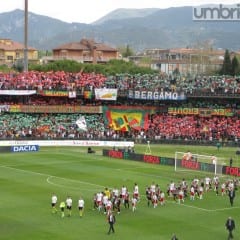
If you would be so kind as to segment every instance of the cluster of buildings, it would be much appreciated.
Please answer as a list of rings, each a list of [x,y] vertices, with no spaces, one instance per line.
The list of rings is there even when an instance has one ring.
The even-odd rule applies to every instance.
[[[147,49],[143,52],[134,56],[130,56],[129,59],[138,65],[146,66],[163,73],[170,74],[178,73],[185,74],[202,74],[204,73],[211,74],[219,70],[223,64],[225,50],[221,49],[176,48],[172,49],[163,49],[156,48],[152,49]],[[105,63],[112,59],[120,59],[121,55],[116,47],[114,48],[106,44],[96,42],[92,39],[83,39],[78,42],[72,42],[63,44],[52,49],[52,55],[43,57],[41,60],[42,64],[51,61],[62,60],[66,59],[84,63]],[[11,39],[0,39],[0,65],[6,64],[10,66],[19,61],[23,61],[24,55],[24,45],[20,43],[12,41]],[[38,54],[38,50],[29,46],[28,51],[28,59],[29,63],[36,63],[40,62]],[[240,52],[232,52],[231,55],[240,55]]]
[[[185,48],[174,48],[172,49],[147,49],[142,53],[136,56],[131,56],[130,59],[139,65],[144,64],[144,59],[150,59],[149,63],[151,68],[162,72],[168,74],[179,74],[177,73],[186,74],[199,74],[206,73],[210,74],[214,73],[220,69],[223,63],[224,58],[225,50],[221,49]]]
[[[84,63],[105,63],[112,59],[119,59],[119,54],[118,50],[107,45],[103,43],[98,43],[91,39],[82,39],[81,41],[68,43],[58,46],[52,50],[52,56],[43,57],[42,61],[45,62],[60,60],[73,60]],[[13,41],[9,39],[0,39],[0,65],[5,64],[10,66],[15,63],[24,59],[24,45],[20,43]],[[35,63],[39,62],[38,50],[32,47],[28,47],[28,59],[29,63]]]

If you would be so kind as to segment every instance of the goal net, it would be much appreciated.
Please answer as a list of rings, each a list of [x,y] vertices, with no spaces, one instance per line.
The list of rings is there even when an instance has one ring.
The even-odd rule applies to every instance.
[[[182,171],[191,170],[202,171],[211,172],[215,174],[216,175],[222,175],[222,170],[224,164],[225,166],[225,162],[223,158],[220,158],[213,155],[202,155],[189,152],[175,152],[175,171]]]

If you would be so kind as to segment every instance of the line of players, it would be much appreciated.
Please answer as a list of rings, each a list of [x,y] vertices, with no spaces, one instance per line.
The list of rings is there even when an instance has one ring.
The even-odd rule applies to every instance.
[[[123,185],[121,189],[114,188],[110,191],[107,187],[103,192],[99,192],[94,194],[93,201],[93,209],[97,209],[99,211],[103,211],[105,215],[112,211],[116,211],[120,215],[122,203],[127,210],[131,204],[133,213],[136,209],[137,204],[140,200],[139,189],[137,184],[135,183],[133,190],[132,196],[131,198],[127,187]],[[167,192],[167,197],[172,197],[175,201],[182,204],[189,195],[190,200],[195,200],[196,195],[200,200],[204,198],[203,197],[204,192],[208,192],[212,189],[215,191],[216,195],[219,195],[219,191],[220,183],[218,175],[213,178],[207,177],[200,180],[195,177],[190,184],[190,188],[184,178],[177,186],[173,181],[168,185]],[[161,206],[165,205],[166,200],[164,191],[160,187],[159,185],[152,182],[152,184],[146,187],[145,193],[147,201],[147,205],[156,208],[160,204]],[[230,189],[236,188],[237,183],[233,180],[228,180],[228,181],[221,183],[221,196],[225,196]]]
[[[185,179],[183,178],[181,182],[179,182],[177,186],[172,180],[168,187],[167,191],[168,197],[173,197],[173,199],[179,203],[184,202],[184,199],[188,198],[188,193],[191,201],[195,200],[196,195],[200,200],[203,199],[203,194],[212,190],[216,193],[217,197],[220,193],[219,192],[220,186],[221,188],[221,195],[223,196],[229,194],[227,193],[233,189],[236,189],[238,184],[239,184],[237,179],[230,180],[230,179],[225,181],[221,183],[218,176],[214,176],[212,180],[210,177],[204,177],[206,178],[200,180],[196,177],[193,179],[189,187]]]
[[[129,209],[131,204],[132,209],[133,213],[135,210],[136,212],[137,204],[140,200],[139,188],[137,184],[138,183],[135,183],[131,197],[127,187],[124,185],[120,188],[122,189],[113,188],[111,191],[107,188],[102,192],[95,193],[93,199],[93,210],[97,209],[98,211],[102,211],[103,209],[104,214],[107,214],[112,211],[116,211],[119,215],[121,211],[121,205],[122,205],[127,209]],[[152,205],[155,209],[157,206],[159,202],[163,206],[165,203],[165,194],[162,190],[161,192],[159,185],[153,182],[149,187],[147,185],[145,192],[148,206]]]
[[[123,185],[120,190],[117,188],[110,189],[106,188],[101,192],[95,193],[93,197],[93,210],[97,209],[99,212],[102,211],[108,216],[112,211],[116,211],[119,215],[121,211],[121,205],[123,205],[125,209],[129,209],[131,204],[132,212],[135,212],[137,208],[137,204],[140,200],[140,196],[138,184],[136,182],[134,185],[132,194],[129,193],[127,186]],[[203,194],[211,190],[215,191],[216,195],[219,195],[220,180],[218,176],[214,176],[214,178],[206,177],[200,180],[196,177],[192,180],[189,187],[184,177],[177,185],[172,180],[169,184],[167,188],[167,196],[172,198],[179,203],[184,202],[188,195],[191,201],[195,200],[196,195],[200,200],[203,199]],[[156,208],[160,204],[161,206],[165,205],[165,193],[161,190],[159,185],[152,182],[151,185],[146,187],[145,193],[147,201],[147,205]],[[221,194],[222,196],[226,195],[232,189],[236,189],[239,184],[238,179],[233,179],[221,183]],[[70,196],[68,196],[65,202],[63,201],[60,203],[60,207],[63,218],[64,216],[64,210],[66,206],[68,212],[68,216],[71,216],[72,206],[72,200]],[[84,201],[81,197],[78,201],[79,214],[81,218],[83,215],[84,205]],[[54,193],[52,196],[52,212],[55,213],[57,212],[56,203],[57,205],[57,197]]]
[[[107,187],[103,192],[99,192],[95,194],[94,193],[93,204],[93,210],[98,209],[99,211],[104,210],[104,214],[107,214],[108,217],[112,211],[117,211],[118,214],[120,214],[121,209],[120,207],[122,202],[124,206],[124,207],[129,209],[130,207],[130,203],[131,201],[132,211],[135,212],[136,210],[137,202],[140,201],[139,188],[137,183],[135,183],[134,186],[132,197],[130,199],[130,194],[126,186],[122,186],[121,191],[120,193],[117,188],[113,188],[111,192]],[[65,207],[67,210],[67,216],[71,217],[72,210],[72,206],[73,202],[71,197],[69,195],[65,201],[61,201],[59,206],[61,213],[61,215],[62,219],[65,215]],[[51,202],[52,212],[53,214],[58,212],[57,208],[57,204],[58,200],[57,195],[53,193],[51,198]],[[79,216],[82,217],[83,215],[84,207],[85,203],[82,197],[80,197],[78,201]]]
[[[147,200],[147,204],[149,207],[152,203],[152,205],[155,209],[160,202],[160,204],[162,207],[165,203],[165,193],[161,190],[159,185],[152,182],[152,184],[151,185],[146,187],[146,191],[145,192]]]
[[[129,209],[131,204],[132,210],[134,212],[135,212],[137,208],[137,204],[140,200],[139,188],[137,183],[135,183],[134,186],[132,195],[131,197],[127,187],[124,184],[120,190],[117,188],[113,188],[111,191],[107,188],[104,189],[104,191],[100,192],[94,194],[93,199],[93,210],[97,209],[99,211],[103,211],[105,215],[106,214],[109,215],[111,211],[116,211],[119,215],[121,211],[121,203],[127,209]]]
[[[64,218],[65,216],[65,206],[67,210],[67,215],[69,218],[72,214],[72,207],[73,201],[71,197],[72,196],[67,196],[67,197],[66,201],[61,201],[59,206],[61,213],[61,217]],[[58,199],[56,194],[54,192],[51,198],[51,202],[52,212],[54,214],[58,212],[57,207],[57,203]],[[78,201],[78,205],[79,215],[81,217],[83,216],[84,208],[85,203],[82,197],[80,197]]]
[[[231,179],[225,181],[221,183],[218,176],[214,176],[213,179],[206,177],[200,180],[196,177],[191,181],[189,186],[187,182],[184,178],[176,185],[172,180],[167,187],[167,196],[180,204],[180,203],[184,203],[185,200],[188,196],[191,201],[195,200],[196,197],[202,200],[204,193],[208,192],[213,189],[217,196],[220,195],[219,191],[221,186],[221,196],[227,195],[230,190],[236,189],[239,184],[238,180],[236,179],[231,180]],[[155,209],[159,205],[165,205],[165,194],[159,186],[159,185],[152,182],[152,184],[146,188],[146,193],[147,203],[149,207],[151,203]]]

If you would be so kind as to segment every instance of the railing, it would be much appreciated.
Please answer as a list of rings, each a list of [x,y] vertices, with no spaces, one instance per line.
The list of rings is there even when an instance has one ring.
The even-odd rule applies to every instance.
[[[212,93],[211,89],[195,89],[190,92],[186,92],[186,97],[189,98],[226,98],[240,98],[240,92],[226,92],[222,89],[218,89],[213,92]],[[120,89],[122,90],[118,90],[118,96],[122,97],[126,97],[126,99],[128,95],[128,91],[124,90]],[[128,89],[131,90],[133,89]],[[150,89],[149,91],[151,91]],[[185,92],[184,90],[183,92]]]
[[[83,138],[74,138],[74,140],[84,140],[105,141],[134,141],[136,145],[137,144],[145,144],[147,145],[148,143],[153,144],[159,144],[180,145],[189,145],[212,146],[217,148],[226,147],[233,147],[238,148],[240,147],[240,143],[236,141],[230,140],[219,141],[217,140],[210,141],[206,140],[193,140],[173,139],[160,139],[162,140],[146,139],[126,138],[121,137],[117,139],[112,139],[114,138],[103,136],[105,137],[91,139],[82,137]],[[20,137],[20,136],[16,138],[8,137],[10,138],[0,138],[0,145],[2,141],[16,140],[14,141],[22,140],[26,141],[35,140],[73,140],[73,138],[65,138],[37,137],[32,136],[30,137]]]

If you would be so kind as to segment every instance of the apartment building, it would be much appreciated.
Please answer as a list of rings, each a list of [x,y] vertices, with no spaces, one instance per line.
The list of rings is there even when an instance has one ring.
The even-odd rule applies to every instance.
[[[18,42],[16,42],[10,39],[0,39],[0,63],[1,65],[5,64],[9,66],[11,66],[17,62],[22,61],[23,61],[24,57],[24,45]],[[34,48],[30,47],[28,47],[28,59],[29,63],[37,63],[38,61],[38,50]]]

